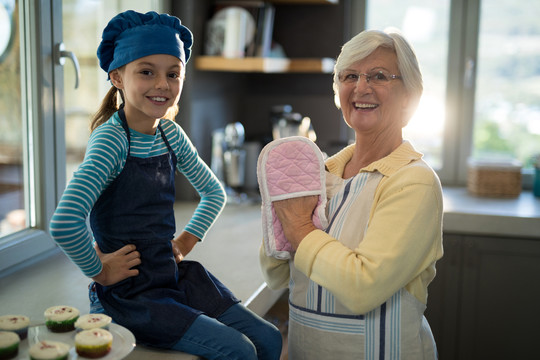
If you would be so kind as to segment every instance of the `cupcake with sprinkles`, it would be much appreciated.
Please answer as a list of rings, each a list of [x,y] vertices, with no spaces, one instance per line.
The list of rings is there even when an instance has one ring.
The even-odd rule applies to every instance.
[[[11,359],[15,358],[18,354],[20,341],[19,335],[17,333],[10,331],[0,331],[0,360],[4,360]]]
[[[62,305],[60,306],[54,306],[49,308],[45,310],[44,314],[46,322],[45,321],[46,326],[50,331],[55,332],[67,332],[71,331],[75,329],[74,325],[79,317],[79,310],[73,307]]]
[[[62,342],[54,341],[44,341],[46,340],[35,343],[29,350],[29,355],[31,360],[67,360],[69,356],[69,351],[70,347],[66,344]]]
[[[0,317],[0,330],[5,331],[11,331],[16,332],[19,336],[22,341],[27,338],[28,328],[30,321],[29,317],[21,315],[5,315]]]
[[[102,329],[94,329],[90,330],[85,330],[78,333],[75,337],[75,346],[77,354],[83,357],[90,358],[99,358],[108,354],[112,347],[113,336],[109,331]]]
[[[111,317],[104,314],[88,314],[79,317],[79,318],[75,323],[75,327],[77,331],[87,330],[91,329],[102,328],[108,330],[110,324],[112,320]]]

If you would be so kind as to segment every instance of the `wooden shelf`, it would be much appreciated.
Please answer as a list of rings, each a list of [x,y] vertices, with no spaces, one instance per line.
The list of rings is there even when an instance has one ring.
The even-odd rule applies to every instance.
[[[269,0],[269,2],[276,4],[334,4],[334,5],[339,3],[339,0]]]
[[[208,71],[239,72],[279,73],[333,73],[334,60],[330,58],[263,58],[257,57],[235,58],[229,58],[213,56],[198,56],[195,60],[195,66],[197,70]]]

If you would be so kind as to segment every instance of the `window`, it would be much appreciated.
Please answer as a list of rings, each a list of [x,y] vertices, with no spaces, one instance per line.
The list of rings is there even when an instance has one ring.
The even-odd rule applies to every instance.
[[[410,40],[416,51],[424,78],[424,93],[416,114],[404,130],[404,136],[412,140],[416,147],[425,154],[425,158],[438,172],[445,185],[463,185],[466,180],[467,160],[471,157],[487,160],[516,159],[522,162],[525,169],[531,167],[533,157],[540,153],[540,67],[537,62],[540,57],[540,2],[534,2],[526,5],[510,0],[440,0],[436,1],[418,0],[366,0],[365,5],[365,28],[384,29],[388,27],[398,28]]]
[[[533,155],[540,153],[540,24],[538,20],[540,13],[540,2],[535,1],[525,4],[509,0],[481,1],[478,46],[474,121],[473,156],[480,158],[490,157],[519,159],[525,166],[531,167]]]
[[[61,116],[53,105],[62,89],[57,86],[60,74],[56,72],[54,45],[58,34],[55,30],[52,4],[45,1],[5,0],[0,3],[2,15],[2,30],[8,32],[7,36],[2,32],[3,42],[0,66],[0,120],[2,127],[0,134],[1,157],[0,162],[0,270],[4,270],[22,261],[32,259],[45,251],[53,249],[54,245],[47,232],[47,222],[54,209],[57,191],[58,177],[54,164],[61,160],[61,154],[55,150],[58,143],[56,119]],[[37,24],[43,24],[41,28],[36,28]]]

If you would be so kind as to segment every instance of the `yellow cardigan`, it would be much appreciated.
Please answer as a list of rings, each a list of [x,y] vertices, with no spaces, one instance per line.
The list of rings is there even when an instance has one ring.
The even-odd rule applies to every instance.
[[[442,235],[442,189],[437,175],[422,159],[422,154],[418,153],[409,142],[405,141],[397,149],[387,156],[363,168],[360,172],[379,172],[383,175],[376,189],[369,215],[367,231],[358,246],[353,251],[320,229],[313,231],[303,239],[293,259],[295,268],[320,285],[327,289],[350,311],[356,314],[364,314],[379,306],[403,287],[423,304],[427,304],[427,288],[435,275],[435,262],[443,256]],[[268,286],[273,289],[283,288],[288,285],[290,274],[288,261],[267,257],[262,246],[260,256],[261,267]],[[330,174],[327,179],[337,176],[341,177],[345,166],[352,156],[354,145],[350,145],[327,160],[326,165]],[[352,227],[358,226],[352,221],[346,225]]]

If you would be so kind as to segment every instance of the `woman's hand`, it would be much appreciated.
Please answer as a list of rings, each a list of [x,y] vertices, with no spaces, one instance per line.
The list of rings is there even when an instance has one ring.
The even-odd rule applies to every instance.
[[[318,202],[318,196],[315,195],[309,196],[287,199],[273,202],[273,205],[284,231],[284,235],[291,244],[294,250],[296,250],[303,238],[316,228],[312,221],[313,212]]]
[[[171,241],[172,245],[173,252],[176,262],[177,263],[181,262],[184,258],[193,248],[199,240],[197,237],[185,231],[184,231],[175,239]]]
[[[103,286],[107,286],[115,284],[129,277],[136,276],[140,273],[138,270],[133,268],[141,263],[140,255],[136,250],[135,245],[127,245],[112,253],[102,253],[97,244],[95,244],[95,249],[103,265],[102,271],[96,276],[92,277],[92,279]]]

